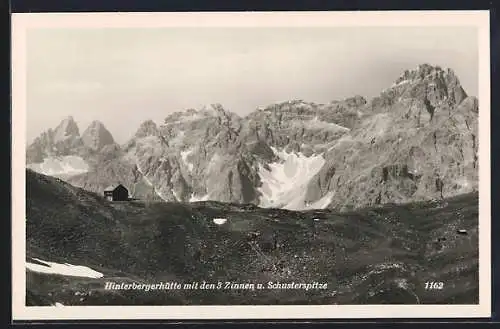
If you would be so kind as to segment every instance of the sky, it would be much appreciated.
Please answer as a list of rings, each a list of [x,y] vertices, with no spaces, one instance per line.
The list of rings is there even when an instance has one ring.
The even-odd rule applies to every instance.
[[[27,143],[49,128],[55,128],[60,121],[68,116],[73,116],[82,133],[93,120],[100,120],[110,131],[117,142],[123,143],[131,138],[142,122],[151,119],[160,124],[169,113],[216,103],[222,104],[226,109],[244,116],[258,107],[293,99],[324,103],[357,95],[370,99],[392,84],[403,71],[424,63],[454,69],[468,95],[478,95],[478,48],[477,29],[473,27],[334,27],[318,27],[274,28],[266,27],[206,28],[161,28],[74,28],[34,29],[27,33]]]

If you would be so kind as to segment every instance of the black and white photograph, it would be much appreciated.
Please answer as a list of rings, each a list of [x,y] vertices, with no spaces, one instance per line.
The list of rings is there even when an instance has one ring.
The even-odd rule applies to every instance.
[[[412,316],[434,316],[441,310],[450,316],[479,316],[490,312],[489,205],[489,82],[488,13],[358,13],[351,14],[313,13],[249,14],[171,14],[172,18],[155,14],[125,17],[111,14],[26,15],[13,15],[13,43],[19,54],[13,61],[14,106],[13,111],[14,183],[14,245],[14,280],[14,302],[21,317],[73,318],[88,308],[86,318],[114,316],[106,307],[121,306],[120,316],[132,317],[137,307],[169,307],[154,316],[235,317],[246,309],[241,317],[259,317],[248,307],[259,306],[268,318],[288,316],[329,317],[377,317],[391,313]]]

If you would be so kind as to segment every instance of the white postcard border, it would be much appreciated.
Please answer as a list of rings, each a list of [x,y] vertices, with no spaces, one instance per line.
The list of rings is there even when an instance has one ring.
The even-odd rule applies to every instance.
[[[12,229],[12,275],[12,302],[13,320],[37,320],[172,319],[273,319],[352,318],[356,319],[375,318],[467,318],[491,316],[491,241],[490,150],[490,56],[489,11],[359,11],[355,12],[255,12],[181,13],[60,13],[12,14]],[[349,26],[353,27],[370,26],[447,26],[451,27],[468,26],[477,27],[479,35],[479,92],[478,97],[480,104],[479,129],[479,242],[479,284],[480,296],[478,305],[365,305],[269,306],[76,306],[54,307],[25,307],[26,276],[25,263],[26,248],[25,241],[25,168],[26,122],[26,33],[28,29],[39,28],[139,28],[190,27],[304,27]]]

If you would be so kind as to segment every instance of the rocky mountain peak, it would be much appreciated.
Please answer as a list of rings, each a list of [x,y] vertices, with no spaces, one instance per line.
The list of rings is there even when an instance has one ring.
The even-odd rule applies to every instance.
[[[226,111],[222,105],[223,104],[217,103],[213,103],[215,104],[210,104],[209,106],[205,106],[202,111],[207,112],[214,115],[223,115],[227,112]]]
[[[88,127],[84,132],[81,137],[84,145],[93,150],[99,150],[106,145],[113,144],[114,140],[110,132],[106,128],[103,123],[95,119]]]
[[[445,70],[438,66],[432,66],[428,64],[421,64],[416,69],[404,72],[396,81],[395,86],[407,84],[410,90],[413,89],[417,89],[429,98],[434,98],[434,101],[448,99],[455,105],[459,103],[468,96],[467,95],[461,86],[460,82],[454,71],[449,68]],[[414,93],[410,92],[408,96],[419,96]]]
[[[435,66],[428,64],[421,64],[416,67],[417,68],[406,70],[395,80],[394,84],[399,84],[403,82],[412,82],[435,79],[439,77],[452,76],[456,77],[454,72],[451,68],[444,69],[439,66]]]
[[[232,112],[224,108],[224,106],[219,103],[216,103],[205,106],[200,110],[196,113],[201,114],[205,116],[217,118],[219,122],[226,122],[239,119],[239,116]]]
[[[301,113],[305,111],[311,111],[316,104],[297,99],[294,100],[285,101],[281,102],[277,102],[266,107],[264,110],[265,111],[280,113],[287,113],[285,112],[294,113]]]
[[[140,125],[139,129],[135,132],[135,137],[140,138],[142,138],[148,136],[158,136],[159,134],[158,128],[155,122],[151,120],[146,120]]]
[[[372,100],[371,105],[372,110],[379,112],[386,111],[398,102],[410,100],[413,102],[419,102],[428,107],[436,108],[441,106],[454,107],[462,102],[467,96],[458,78],[453,70],[448,68],[444,69],[439,66],[435,66],[427,64],[422,64],[411,70],[405,70],[395,81],[390,87],[382,91],[380,95]]]
[[[356,96],[348,98],[347,97],[344,101],[347,106],[354,107],[360,107],[366,104],[367,102],[367,100],[363,97],[359,95],[356,95]]]
[[[58,142],[63,141],[67,139],[78,137],[79,137],[79,130],[78,126],[74,120],[75,119],[71,116],[67,116],[69,117],[64,118],[60,123],[55,129],[53,132],[53,138],[54,142]]]
[[[72,116],[68,116],[59,123],[55,129],[49,129],[39,135],[28,147],[26,151],[27,163],[41,163],[46,157],[55,156],[62,156],[70,154],[81,145],[81,140],[78,126]]]
[[[236,114],[227,110],[220,104],[217,103],[206,106],[204,106],[200,109],[194,109],[192,108],[181,111],[177,111],[170,114],[165,118],[164,123],[166,125],[170,125],[175,124],[175,125],[195,122],[206,119],[215,118],[219,121],[225,121],[239,118]]]

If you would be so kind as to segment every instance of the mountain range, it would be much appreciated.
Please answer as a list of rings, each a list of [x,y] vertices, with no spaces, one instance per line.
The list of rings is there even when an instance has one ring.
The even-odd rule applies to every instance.
[[[357,96],[324,104],[295,100],[277,103],[257,109],[243,118],[217,103],[198,109],[189,109],[169,114],[160,125],[150,120],[142,123],[126,143],[119,145],[101,122],[95,120],[82,134],[73,117],[67,117],[55,128],[42,133],[26,150],[27,167],[39,173],[58,177],[75,186],[101,194],[107,186],[120,182],[128,188],[132,196],[138,199],[189,202],[210,200],[229,203],[252,204],[265,208],[279,208],[301,210],[325,208],[344,210],[380,204],[409,202],[445,198],[476,191],[478,187],[478,101],[476,97],[467,95],[454,71],[426,64],[401,74],[392,85],[370,100]]]

